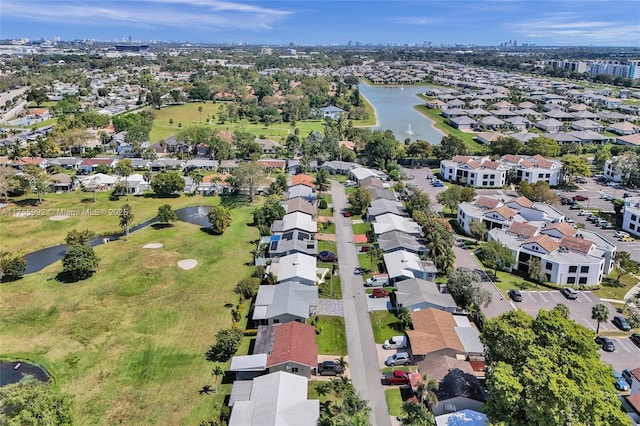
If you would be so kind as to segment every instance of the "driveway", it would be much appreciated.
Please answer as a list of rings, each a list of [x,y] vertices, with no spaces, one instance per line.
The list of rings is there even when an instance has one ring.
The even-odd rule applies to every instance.
[[[368,311],[368,297],[364,296],[363,279],[359,276],[352,273],[359,265],[356,246],[353,242],[352,222],[350,218],[345,218],[340,214],[347,205],[347,201],[343,186],[336,181],[332,181],[332,202],[334,209],[334,222],[336,227],[337,247],[339,258],[339,272],[341,280],[343,299],[343,305],[352,382],[362,398],[368,401],[371,408],[371,424],[375,426],[391,426],[391,420],[388,411],[383,387],[380,383],[380,373],[378,356]]]

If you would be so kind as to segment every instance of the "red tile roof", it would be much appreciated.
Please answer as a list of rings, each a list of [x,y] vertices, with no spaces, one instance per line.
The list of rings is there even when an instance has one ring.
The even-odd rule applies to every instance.
[[[17,161],[17,164],[22,165],[40,165],[44,160],[43,158],[23,157]]]
[[[530,208],[534,206],[533,202],[527,198],[523,196],[515,198],[516,199],[509,201],[515,203],[521,206],[522,207]]]
[[[544,231],[549,230],[555,229],[559,231],[561,233],[566,236],[573,236],[576,234],[577,230],[566,222],[557,222],[559,223],[549,224],[540,232],[544,233]]]
[[[516,213],[517,212],[507,206],[500,206],[500,207],[493,209],[486,213],[496,212],[506,220],[508,220],[514,216],[515,216]]]
[[[548,160],[544,157],[539,154],[537,154],[532,157],[536,160],[536,164],[541,167],[548,168],[549,168],[553,167],[554,163]]]
[[[267,359],[267,367],[270,367],[291,361],[308,366],[312,368],[317,366],[318,356],[318,350],[315,341],[315,329],[313,326],[293,321],[283,324],[277,325],[274,334],[274,342],[272,350]]]
[[[627,401],[632,405],[635,411],[639,414],[640,414],[640,393],[635,393],[637,394],[631,395],[626,397]]]
[[[536,235],[538,228],[535,226],[520,222],[516,222],[514,221],[508,229],[507,232],[508,232],[530,238]]]
[[[315,184],[313,183],[314,179],[314,177],[309,175],[303,174],[299,174],[291,177],[289,186],[293,186],[301,184],[308,186],[312,188],[315,188]]]
[[[102,164],[109,165],[111,165],[115,160],[111,158],[87,158],[89,159],[84,159],[81,163],[82,166],[90,166]]]
[[[522,245],[531,243],[535,243],[537,244],[548,252],[552,252],[557,249],[561,244],[555,240],[547,235],[540,235],[528,239],[523,242]]]
[[[591,241],[576,237],[570,236],[564,236],[559,244],[572,250],[579,251],[579,252],[588,253],[593,246],[593,242]]]
[[[479,196],[474,203],[476,206],[490,208],[490,209],[494,209],[498,207],[499,206],[501,202],[499,200],[492,198],[481,196]]]
[[[517,155],[508,154],[503,156],[504,161],[512,163],[519,163],[523,158],[522,156],[518,155]]]

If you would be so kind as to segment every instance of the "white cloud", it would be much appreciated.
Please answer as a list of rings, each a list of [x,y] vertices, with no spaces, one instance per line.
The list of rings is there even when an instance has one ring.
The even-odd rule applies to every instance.
[[[240,3],[205,0],[164,0],[120,1],[83,3],[63,1],[53,3],[41,1],[19,2],[15,0],[1,0],[0,10],[4,18],[17,18],[29,21],[56,23],[105,25],[134,24],[144,27],[152,27],[156,26],[200,28],[212,30],[221,29],[244,29],[249,30],[266,29],[291,15],[289,11],[259,7]]]
[[[576,13],[564,12],[542,18],[505,25],[510,29],[522,36],[532,38],[544,38],[554,43],[565,45],[571,45],[598,44],[603,45],[612,44],[616,45],[627,44],[636,44],[640,37],[640,26],[631,23],[594,20],[585,20]]]

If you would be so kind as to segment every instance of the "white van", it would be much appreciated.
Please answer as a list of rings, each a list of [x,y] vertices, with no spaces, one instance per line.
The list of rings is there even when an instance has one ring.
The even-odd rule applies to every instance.
[[[389,339],[385,341],[382,345],[383,349],[405,349],[407,346],[407,340],[406,336],[394,336]]]
[[[387,286],[389,283],[389,278],[388,274],[374,274],[371,278],[367,279],[364,284],[365,287],[378,287]]]

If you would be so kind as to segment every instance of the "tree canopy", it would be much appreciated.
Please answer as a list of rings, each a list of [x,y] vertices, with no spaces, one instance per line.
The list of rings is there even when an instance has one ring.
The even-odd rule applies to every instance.
[[[354,192],[351,193],[348,198],[352,208],[354,214],[362,214],[365,210],[371,203],[371,194],[366,190],[360,187],[357,187]]]
[[[456,136],[452,135],[448,135],[443,137],[440,143],[433,148],[433,153],[439,161],[440,160],[450,159],[457,155],[467,155],[470,153],[468,148],[463,140]]]
[[[175,171],[166,171],[155,174],[152,179],[150,185],[154,192],[160,196],[164,197],[178,193],[184,189],[185,181],[179,173]]]
[[[541,310],[535,319],[522,310],[510,311],[485,322],[481,339],[487,350],[487,384],[491,397],[485,406],[487,414],[492,424],[502,424],[506,426],[529,425],[533,426],[579,424],[600,425],[628,425],[628,419],[622,411],[613,385],[611,367],[601,361],[593,340],[593,332],[566,317],[564,310],[557,307],[549,311]]]
[[[223,234],[226,229],[231,225],[232,220],[232,216],[231,211],[227,208],[223,206],[215,206],[210,209],[208,214],[208,218],[211,226],[211,231],[215,234],[219,235]]]
[[[25,376],[21,381],[0,387],[0,424],[5,425],[56,425],[65,426],[74,424],[70,397],[60,392],[53,384],[40,382],[32,376]]]

